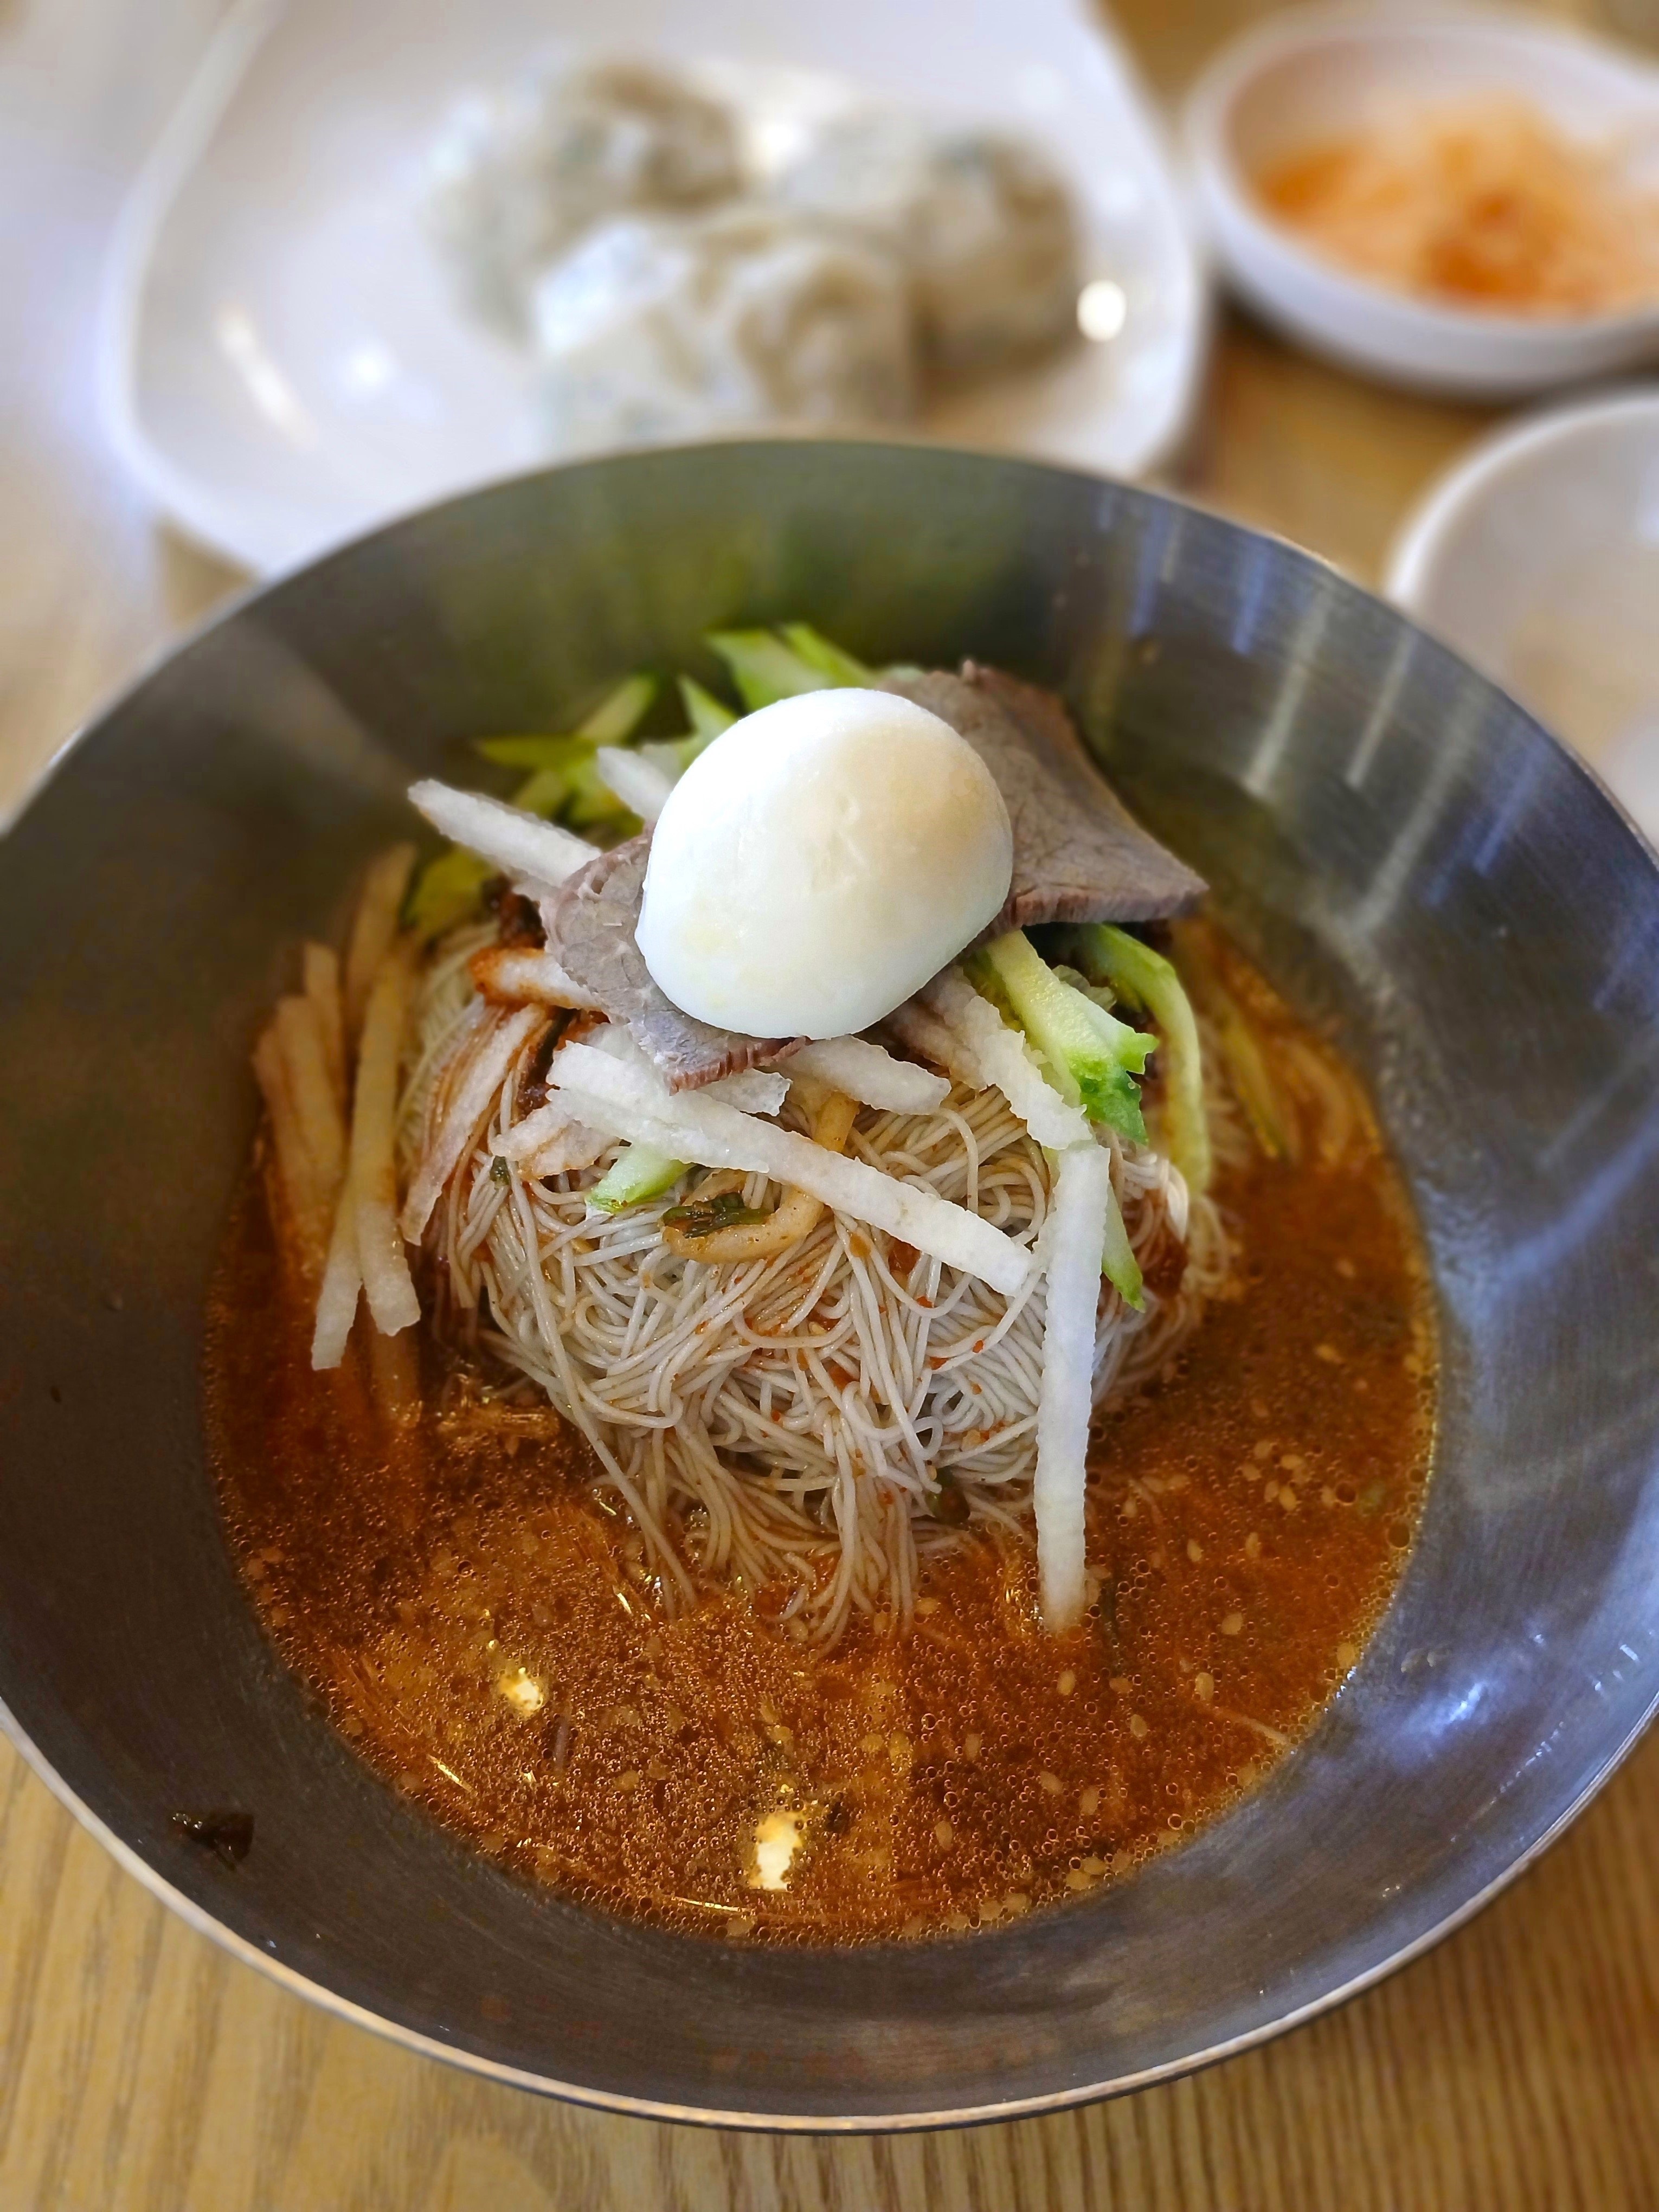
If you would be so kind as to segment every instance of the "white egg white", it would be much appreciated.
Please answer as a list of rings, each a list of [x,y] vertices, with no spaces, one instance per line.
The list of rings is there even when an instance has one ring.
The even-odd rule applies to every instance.
[[[652,976],[676,1006],[708,1023],[751,1036],[829,1038],[866,1030],[915,992],[994,921],[1008,896],[1013,842],[1006,809],[989,771],[965,740],[939,717],[908,701],[872,690],[837,688],[787,699],[738,720],[691,765],[671,793],[655,827],[636,939]]]

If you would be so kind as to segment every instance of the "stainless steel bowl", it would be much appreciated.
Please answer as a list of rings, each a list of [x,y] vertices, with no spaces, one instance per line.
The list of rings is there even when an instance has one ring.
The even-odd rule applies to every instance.
[[[1291,549],[1154,496],[1035,465],[925,450],[817,443],[733,446],[595,462],[483,491],[396,526],[252,598],[179,650],[80,739],[0,852],[0,1686],[16,1739],[57,1790],[155,1891],[245,1957],[350,2017],[495,2076],[630,2112],[805,2129],[902,2125],[1026,2112],[1146,2082],[1262,2039],[1370,1982],[1468,1915],[1575,1815],[1650,1717],[1659,1674],[1659,873],[1602,790],[1510,701],[1383,606]],[[198,1393],[204,1283],[255,1117],[246,1049],[292,940],[333,924],[353,864],[407,821],[398,793],[414,772],[462,769],[467,736],[544,724],[559,702],[643,662],[696,667],[707,627],[805,614],[868,656],[947,663],[969,651],[1063,689],[1126,793],[1208,874],[1228,915],[1292,1000],[1335,1022],[1367,1074],[1418,1205],[1439,1286],[1445,1367],[1436,1472],[1420,1540],[1392,1612],[1319,1730],[1252,1802],[1126,1886],[988,1936],[857,1952],[756,1951],[616,1923],[510,1878],[434,1827],[360,1764],[265,1644],[227,1558],[203,1461]],[[220,1805],[255,1814],[252,1850],[233,1869],[173,1830],[170,1814]]]

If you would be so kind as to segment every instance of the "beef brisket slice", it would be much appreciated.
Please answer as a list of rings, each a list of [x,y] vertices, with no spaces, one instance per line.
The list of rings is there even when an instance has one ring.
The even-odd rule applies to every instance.
[[[650,975],[635,939],[650,840],[643,834],[594,859],[566,881],[546,907],[549,949],[571,977],[590,993],[611,1019],[624,1024],[673,1091],[694,1089],[787,1051],[793,1041],[750,1037],[712,1027],[675,1008]]]
[[[1047,922],[1137,922],[1166,918],[1189,909],[1204,894],[1205,883],[1137,823],[1091,762],[1062,703],[1052,694],[969,660],[958,676],[939,672],[889,679],[881,686],[938,714],[967,739],[989,769],[1006,805],[1013,831],[1013,873],[1008,900],[992,932]]]

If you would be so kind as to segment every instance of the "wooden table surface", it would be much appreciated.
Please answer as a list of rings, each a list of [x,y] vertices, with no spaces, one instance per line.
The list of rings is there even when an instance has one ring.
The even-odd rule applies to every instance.
[[[185,1929],[103,1855],[9,1751],[0,1751],[0,2212],[532,2212],[566,2208],[1659,2208],[1659,1740],[1642,1748],[1568,1838],[1486,1913],[1422,1961],[1339,2013],[1205,2075],[1081,2113],[932,2137],[786,2141],[592,2116],[480,2082],[325,2018]],[[173,632],[240,580],[156,526],[118,472],[92,420],[91,330],[100,263],[124,186],[219,13],[222,0],[0,1],[0,818],[74,724]],[[1222,322],[1205,414],[1178,481],[1192,495],[1302,540],[1368,580],[1418,490],[1483,424],[1478,413],[1390,396],[1306,362],[1236,318]],[[1171,92],[1220,35],[1262,10],[1260,0],[1122,0],[1118,9],[1156,85]]]

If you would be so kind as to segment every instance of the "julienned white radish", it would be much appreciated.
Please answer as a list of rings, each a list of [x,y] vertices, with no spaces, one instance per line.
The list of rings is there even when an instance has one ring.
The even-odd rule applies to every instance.
[[[975,1090],[991,1087],[965,1039],[935,1012],[920,995],[908,1000],[885,1017],[880,1025],[906,1047],[947,1071],[952,1080]]]
[[[877,1109],[907,1113],[923,1113],[935,1109],[949,1094],[949,1080],[911,1062],[898,1060],[875,1043],[857,1036],[805,1044],[781,1063],[787,1076],[807,1075],[851,1097]]]
[[[408,962],[394,948],[383,961],[373,984],[363,1023],[353,1105],[349,1187],[356,1211],[358,1267],[377,1330],[392,1335],[419,1320],[420,1309],[398,1228],[394,1145],[399,1065],[410,981]]]
[[[739,1069],[701,1088],[698,1096],[730,1105],[744,1113],[773,1116],[780,1112],[788,1094],[790,1075],[757,1068]],[[673,1095],[623,1024],[612,1023],[590,1030],[584,1041],[588,1046],[640,1071],[665,1107],[672,1104]]]
[[[546,1017],[539,1008],[526,1007],[504,1018],[475,1050],[465,1079],[449,1104],[439,1130],[426,1148],[419,1170],[405,1200],[401,1219],[402,1232],[407,1243],[418,1243],[448,1178],[465,1153],[519,1052],[545,1024]]]
[[[1037,1413],[1037,1451],[1033,1496],[1036,1527],[1041,1601],[1046,1626],[1056,1634],[1075,1626],[1084,1612],[1085,1554],[1085,1515],[1086,1452],[1092,1401],[1092,1380],[1101,1285],[1101,1261],[1109,1207],[1113,1204],[1110,1152],[1092,1143],[1060,1155],[1052,1207],[1044,1234],[1047,1285],[1043,1354]]]
[[[315,1002],[308,996],[295,995],[279,1000],[275,1017],[276,1033],[287,1070],[289,1096],[315,1175],[318,1192],[330,1216],[345,1170],[347,1130],[330,1069],[327,1042]]]
[[[672,780],[658,767],[638,753],[621,747],[606,745],[598,748],[595,764],[599,777],[622,803],[647,824],[655,823],[673,787]]]
[[[367,871],[354,921],[343,971],[343,994],[346,1042],[355,1046],[375,975],[397,935],[399,915],[416,857],[414,845],[401,842],[378,855]]]
[[[599,1002],[573,980],[555,957],[539,949],[490,945],[473,956],[468,965],[474,985],[483,998],[498,1006],[532,1004],[575,1011],[598,1011]]]
[[[337,1206],[318,1300],[311,1357],[313,1370],[336,1369],[342,1362],[356,1314],[362,1283],[356,1243],[356,1208],[349,1174]]]
[[[1094,1144],[1093,1133],[1081,1109],[1068,1103],[1050,1084],[1020,1032],[1006,1025],[995,1006],[975,989],[958,969],[947,969],[930,982],[921,996],[929,1009],[963,1042],[986,1083],[1000,1090],[1037,1142],[1056,1152]]]
[[[560,884],[596,856],[599,849],[552,823],[481,794],[462,792],[431,779],[411,786],[408,794],[411,803],[440,832],[513,876],[526,875],[550,886]]]
[[[594,1129],[568,1113],[557,1132],[546,1139],[526,1161],[524,1171],[534,1180],[584,1170],[595,1164],[615,1141],[606,1132]]]
[[[346,1071],[344,1026],[340,961],[332,947],[310,941],[302,948],[304,991],[315,1006],[321,1029],[331,1085],[341,1115],[344,1116],[349,1096]]]
[[[803,1137],[697,1092],[666,1097],[654,1077],[583,1043],[561,1047],[550,1066],[549,1082],[571,1094],[568,1103],[581,1120],[633,1141],[651,1144],[680,1159],[752,1173],[807,1191],[831,1208],[866,1223],[982,1280],[1011,1298],[1026,1288],[1036,1269],[1036,1255],[968,1210],[882,1173],[862,1162],[834,1154]]]
[[[329,1203],[323,1193],[295,1112],[285,1060],[274,1023],[260,1036],[254,1052],[254,1068],[270,1120],[278,1179],[283,1202],[294,1231],[302,1276],[307,1283],[315,1282],[324,1266],[330,1234]]]

